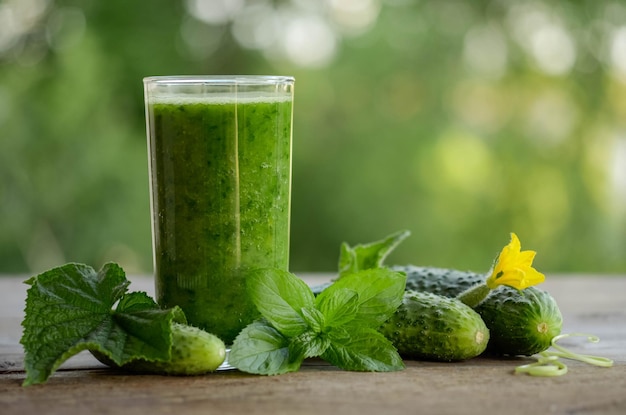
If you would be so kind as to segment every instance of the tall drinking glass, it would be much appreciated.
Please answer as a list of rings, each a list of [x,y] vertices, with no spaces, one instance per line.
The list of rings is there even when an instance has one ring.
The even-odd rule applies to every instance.
[[[257,311],[246,294],[246,275],[254,268],[274,267],[287,270],[289,257],[292,120],[294,79],[290,77],[270,76],[168,76],[144,78],[144,84],[149,162],[156,300],[163,307],[181,306],[189,323],[217,335],[228,345],[244,327],[257,317]]]

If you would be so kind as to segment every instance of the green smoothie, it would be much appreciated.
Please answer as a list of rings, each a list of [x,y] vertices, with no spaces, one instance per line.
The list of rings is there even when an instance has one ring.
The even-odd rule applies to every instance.
[[[246,273],[255,268],[274,267],[288,270],[290,208],[292,105],[291,94],[267,97],[239,94],[230,96],[174,97],[154,98],[147,103],[151,173],[156,292],[157,302],[164,307],[178,305],[183,309],[190,323],[217,335],[227,344],[232,343],[238,332],[258,316],[246,293]]]

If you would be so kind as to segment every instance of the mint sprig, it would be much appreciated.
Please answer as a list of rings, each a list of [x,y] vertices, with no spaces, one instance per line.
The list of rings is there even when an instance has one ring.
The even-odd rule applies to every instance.
[[[178,307],[163,311],[147,294],[140,292],[126,293],[130,283],[121,267],[113,263],[105,264],[99,272],[86,265],[71,263],[50,270],[26,280],[30,287],[27,291],[27,296],[21,343],[24,347],[26,376],[23,386],[45,382],[60,365],[74,355],[84,350],[99,352],[120,366],[132,360],[165,361],[170,360],[172,340],[171,322],[186,322],[184,314]]]
[[[395,347],[376,329],[395,312],[402,300],[406,279],[405,274],[381,268],[346,274],[316,298],[310,288],[294,274],[278,269],[262,269],[251,274],[248,281],[249,293],[263,318],[246,327],[235,340],[229,355],[229,363],[245,372],[268,375],[281,374],[298,370],[305,358],[319,357],[342,369],[358,371],[392,371],[404,369],[404,365]]]
[[[410,231],[406,230],[402,230],[389,235],[380,240],[368,243],[351,246],[347,243],[343,242],[340,247],[339,266],[339,278],[351,273],[363,270],[370,269],[382,268],[385,260],[390,253],[405,239],[410,235]]]

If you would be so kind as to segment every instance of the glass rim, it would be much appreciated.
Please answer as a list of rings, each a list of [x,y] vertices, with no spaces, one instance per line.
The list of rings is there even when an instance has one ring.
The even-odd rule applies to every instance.
[[[183,85],[257,85],[294,84],[295,78],[291,76],[265,75],[170,75],[168,76],[151,76],[143,78],[144,84]]]

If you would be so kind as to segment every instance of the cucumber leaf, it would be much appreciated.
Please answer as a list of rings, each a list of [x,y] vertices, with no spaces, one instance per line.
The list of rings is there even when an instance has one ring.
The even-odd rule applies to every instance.
[[[99,350],[106,354],[114,361],[120,365],[141,355],[142,360],[153,361],[169,360],[172,340],[171,336],[171,322],[186,324],[186,318],[181,309],[177,307],[167,310],[160,309],[154,300],[145,293],[141,292],[133,292],[124,295],[112,315],[115,333],[110,333],[108,340],[114,339],[114,343],[109,343],[106,350]]]
[[[131,360],[140,358],[152,361],[165,361],[171,358],[171,321],[185,322],[184,315],[180,309],[161,310],[145,293],[125,294],[129,284],[121,267],[113,263],[105,264],[99,272],[86,265],[71,263],[47,271],[26,281],[30,286],[27,292],[25,315],[23,322],[23,334],[20,341],[24,348],[26,376],[23,386],[46,382],[49,377],[64,361],[84,350],[92,350],[102,353],[120,366]]]

